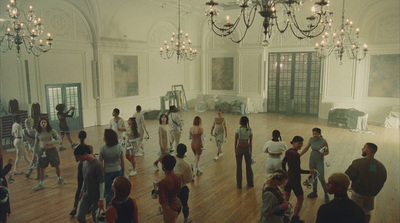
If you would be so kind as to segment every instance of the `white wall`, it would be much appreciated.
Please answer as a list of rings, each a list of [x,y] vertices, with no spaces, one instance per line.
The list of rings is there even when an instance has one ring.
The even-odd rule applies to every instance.
[[[190,2],[183,1],[182,29],[189,34],[194,45],[198,50],[198,55],[195,61],[181,61],[177,63],[175,59],[163,60],[159,58],[159,49],[164,41],[170,38],[172,32],[177,32],[177,9],[173,2],[161,3],[154,1],[109,1],[105,0],[91,1],[56,0],[52,1],[39,0],[32,3],[42,17],[46,32],[51,32],[55,40],[53,49],[37,59],[23,53],[20,61],[15,61],[15,51],[0,54],[0,100],[6,105],[11,98],[19,99],[22,109],[28,109],[30,105],[27,96],[24,60],[28,60],[31,86],[32,102],[38,102],[46,108],[44,87],[46,84],[67,83],[81,83],[84,127],[108,123],[113,108],[120,108],[124,119],[133,114],[136,105],[141,104],[144,110],[159,109],[159,98],[171,89],[171,85],[183,84],[188,100],[201,99],[203,95],[224,95],[251,98],[257,111],[265,111],[265,101],[268,96],[265,90],[267,73],[263,65],[268,59],[268,52],[313,51],[313,46],[317,39],[299,41],[286,32],[283,38],[277,33],[273,34],[270,46],[265,49],[260,46],[263,35],[261,16],[257,15],[254,24],[241,44],[235,44],[211,34],[204,13],[204,9],[190,7]],[[321,90],[320,117],[326,118],[330,107],[352,107],[369,113],[370,121],[381,123],[393,104],[399,104],[399,98],[368,98],[369,65],[370,55],[356,65],[345,59],[342,66],[332,57],[324,62]],[[395,0],[384,1],[366,0],[346,1],[346,17],[350,17],[361,28],[361,32],[370,49],[369,54],[400,54],[399,44],[400,40],[398,21],[400,21],[399,2]],[[113,68],[112,59],[114,55],[137,55],[139,60],[139,96],[115,98],[113,94]],[[212,91],[211,86],[211,58],[220,56],[232,56],[235,61],[234,74],[235,84],[233,91]],[[92,61],[98,61],[99,91],[99,98],[93,93],[96,88],[96,73],[92,68]],[[331,2],[336,22],[340,22],[341,2]],[[237,15],[237,11],[226,10],[223,14]],[[27,1],[20,0],[18,4],[27,8]],[[0,5],[1,17],[4,17],[4,5]]]

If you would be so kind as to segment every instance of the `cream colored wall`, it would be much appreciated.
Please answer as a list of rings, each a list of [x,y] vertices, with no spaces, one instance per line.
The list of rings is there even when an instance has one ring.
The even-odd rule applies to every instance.
[[[183,84],[189,101],[194,99],[201,100],[204,95],[224,95],[251,98],[257,111],[265,111],[265,103],[268,96],[265,89],[268,72],[263,68],[270,52],[313,51],[313,45],[318,40],[298,41],[286,32],[283,39],[279,34],[274,33],[269,47],[265,49],[260,46],[262,38],[262,21],[260,16],[256,14],[256,21],[241,44],[235,44],[211,34],[204,13],[204,9],[192,8],[183,0],[182,29],[190,34],[193,44],[199,50],[196,61],[176,63],[176,59],[162,60],[159,56],[159,48],[164,40],[168,40],[173,32],[177,32],[177,9],[172,3],[162,4],[155,1],[124,1],[120,3],[106,0],[90,1],[56,0],[52,1],[38,0],[33,5],[43,17],[45,29],[53,34],[55,41],[52,51],[37,58],[23,54],[20,61],[15,61],[15,52],[0,53],[0,98],[3,103],[13,98],[18,98],[22,108],[29,108],[26,88],[24,60],[28,59],[31,85],[32,101],[46,105],[44,88],[45,84],[68,83],[81,83],[84,127],[108,123],[113,108],[120,107],[123,118],[128,118],[134,111],[136,105],[141,104],[144,110],[159,109],[159,99],[175,84]],[[330,107],[353,107],[369,113],[371,121],[381,123],[393,104],[399,104],[399,98],[371,98],[367,97],[369,64],[368,57],[356,65],[346,60],[340,67],[333,57],[324,62],[321,90],[320,117],[326,118]],[[399,9],[397,0],[383,1],[372,0],[364,1],[346,1],[346,17],[350,17],[360,27],[364,38],[370,46],[370,54],[400,54],[399,39]],[[114,55],[136,55],[139,59],[139,96],[117,98],[113,97],[113,68],[112,59]],[[235,85],[233,91],[212,91],[211,86],[211,57],[230,56],[235,58]],[[92,68],[92,61],[97,61],[100,95],[97,99],[93,93],[96,86],[96,74]],[[341,3],[332,6],[336,21],[340,20]],[[26,1],[21,0],[17,3],[27,7]],[[0,5],[2,18],[5,6]]]

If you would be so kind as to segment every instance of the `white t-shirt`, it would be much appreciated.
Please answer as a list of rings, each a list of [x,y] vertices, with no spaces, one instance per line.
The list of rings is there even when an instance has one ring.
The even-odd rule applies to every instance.
[[[287,145],[285,141],[276,141],[268,140],[264,145],[263,153],[272,153],[277,154],[282,153],[288,149]]]

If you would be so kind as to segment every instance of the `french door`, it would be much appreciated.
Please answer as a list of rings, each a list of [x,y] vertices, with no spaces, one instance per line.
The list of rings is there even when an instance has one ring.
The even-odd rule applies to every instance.
[[[83,125],[81,99],[81,87],[78,83],[76,84],[64,84],[50,85],[46,85],[47,112],[49,115],[49,120],[52,127],[58,131],[59,131],[59,121],[57,117],[57,112],[55,108],[58,104],[63,104],[66,106],[66,110],[68,110],[72,107],[75,107],[75,112],[73,117],[66,119],[70,130],[82,129]]]
[[[285,113],[292,114],[318,115],[320,85],[321,67],[321,63],[316,53],[312,52],[296,52],[292,53],[269,53],[268,72],[268,112]]]

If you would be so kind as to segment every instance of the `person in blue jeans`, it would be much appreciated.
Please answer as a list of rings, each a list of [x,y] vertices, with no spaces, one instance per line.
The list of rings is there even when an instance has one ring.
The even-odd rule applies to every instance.
[[[114,195],[112,188],[112,184],[115,178],[119,176],[123,176],[124,172],[124,156],[122,147],[118,143],[118,138],[117,134],[114,130],[110,129],[105,129],[104,136],[104,140],[106,144],[100,148],[99,153],[99,159],[104,167],[105,177],[105,182],[106,204],[108,208],[109,203],[112,199]]]

